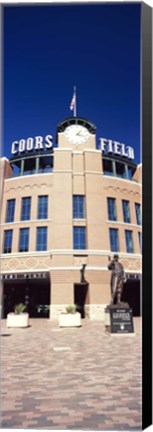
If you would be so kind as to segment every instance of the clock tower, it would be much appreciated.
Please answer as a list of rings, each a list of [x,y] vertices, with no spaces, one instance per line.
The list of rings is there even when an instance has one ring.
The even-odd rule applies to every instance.
[[[96,143],[95,134],[96,128],[94,124],[83,118],[79,117],[70,117],[58,124],[57,129],[57,144],[59,148],[69,148],[73,150],[95,149],[96,147]]]

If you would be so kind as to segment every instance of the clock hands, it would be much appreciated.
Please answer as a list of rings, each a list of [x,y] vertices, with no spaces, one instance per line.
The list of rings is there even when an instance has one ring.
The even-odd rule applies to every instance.
[[[85,135],[82,135],[81,130],[76,133],[77,136],[81,136],[81,137]]]

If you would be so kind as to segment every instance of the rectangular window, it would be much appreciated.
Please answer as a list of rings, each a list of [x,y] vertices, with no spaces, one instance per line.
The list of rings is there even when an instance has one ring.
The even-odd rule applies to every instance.
[[[126,246],[126,250],[128,253],[132,253],[134,252],[133,245],[132,231],[126,230],[125,230]]]
[[[7,230],[5,231],[4,232],[4,244],[3,253],[11,253],[12,249],[12,244],[13,234],[13,230]]]
[[[109,175],[113,176],[113,169],[112,162],[111,160],[103,159],[103,171],[104,175]]]
[[[46,156],[41,158],[39,158],[39,167],[38,171],[39,173],[43,173],[52,172],[53,170],[53,156]]]
[[[111,229],[109,229],[110,237],[110,247],[111,251],[115,252],[119,252],[119,244],[118,233],[118,229],[109,228]]]
[[[47,250],[47,227],[38,227],[37,230],[37,239],[36,250],[39,251],[43,251]]]
[[[15,204],[15,199],[11,199],[7,201],[7,207],[6,218],[6,222],[13,222],[14,220]]]
[[[134,167],[128,166],[128,179],[131,180],[132,180],[136,169]]]
[[[74,249],[86,249],[86,228],[84,227],[75,227],[77,226],[73,227],[73,245]]]
[[[38,196],[38,219],[47,219],[48,217],[48,196],[46,195],[42,196]]]
[[[80,195],[74,195],[73,198],[73,218],[85,218],[85,197]]]
[[[29,249],[29,228],[21,228],[20,231],[19,246],[19,252],[27,252]]]
[[[140,204],[139,203],[135,203],[136,218],[137,224],[140,225],[141,225],[141,211]]]
[[[123,216],[124,222],[126,223],[130,223],[131,221],[130,214],[130,210],[129,201],[125,200],[122,200]]]
[[[140,253],[142,253],[142,233],[140,232],[138,232],[139,243],[140,249]]]
[[[24,160],[24,164],[23,175],[28,175],[35,174],[36,170],[36,158],[28,158]]]
[[[116,212],[116,199],[114,198],[107,198],[108,212],[108,219],[114,221],[118,220],[117,219]]]
[[[31,197],[23,197],[22,200],[21,218],[22,222],[24,220],[30,220],[31,204]]]
[[[125,164],[118,162],[116,162],[116,175],[117,177],[126,178],[126,175]]]

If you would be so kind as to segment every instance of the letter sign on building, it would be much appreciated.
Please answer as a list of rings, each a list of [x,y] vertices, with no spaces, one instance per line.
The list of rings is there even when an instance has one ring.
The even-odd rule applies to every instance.
[[[108,140],[104,138],[101,138],[99,139],[100,143],[100,148],[104,154],[110,154],[119,155],[123,157],[125,157],[129,159],[134,159],[134,150],[133,148],[129,146],[125,146],[125,144],[120,143],[116,141]]]
[[[43,149],[48,149],[53,147],[53,143],[52,141],[53,137],[50,135],[46,135],[45,140],[44,139],[42,136],[37,136],[33,138],[31,137],[27,138],[27,140],[23,139],[21,139],[18,141],[14,141],[12,144],[12,148],[11,152],[13,155],[26,152]]]

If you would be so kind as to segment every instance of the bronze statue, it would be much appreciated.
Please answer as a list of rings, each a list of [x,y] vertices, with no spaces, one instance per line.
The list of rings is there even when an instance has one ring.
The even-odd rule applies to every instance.
[[[127,282],[126,281],[126,276],[125,274],[123,265],[119,262],[119,258],[117,254],[116,253],[111,261],[111,258],[109,256],[108,258],[110,262],[108,265],[108,269],[111,270],[112,270],[111,281],[111,305],[114,304],[115,298],[117,299],[117,304],[120,304],[121,302],[121,298],[123,290],[123,283]]]
[[[87,280],[86,282],[84,274],[85,272],[86,264],[83,264],[81,269],[80,272],[80,283],[87,283]]]

